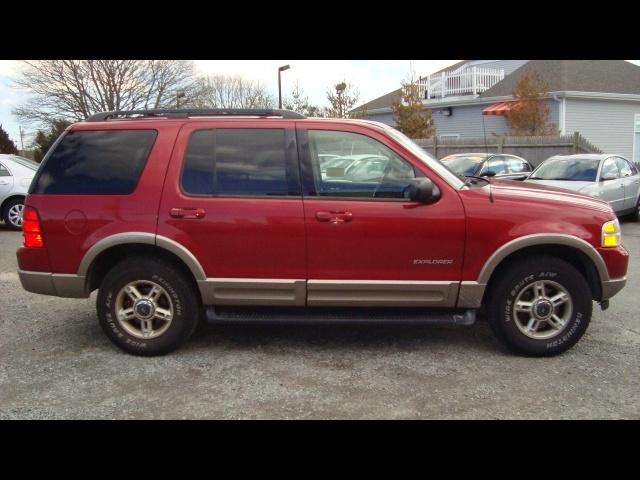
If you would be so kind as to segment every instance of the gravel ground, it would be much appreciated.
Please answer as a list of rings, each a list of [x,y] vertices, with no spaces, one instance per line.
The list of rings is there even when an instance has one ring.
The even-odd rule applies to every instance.
[[[22,236],[0,225],[0,419],[185,419],[189,418],[246,419],[383,419],[503,419],[595,419],[640,418],[640,325],[638,291],[640,284],[640,224],[623,222],[623,242],[632,254],[627,286],[612,302],[606,313],[594,306],[594,316],[585,337],[571,350],[556,358],[536,359],[515,357],[500,348],[483,320],[470,327],[439,326],[339,325],[226,325],[206,326],[181,350],[161,358],[138,358],[120,352],[104,337],[95,317],[95,293],[87,300],[55,298],[26,293],[19,284],[15,254]]]

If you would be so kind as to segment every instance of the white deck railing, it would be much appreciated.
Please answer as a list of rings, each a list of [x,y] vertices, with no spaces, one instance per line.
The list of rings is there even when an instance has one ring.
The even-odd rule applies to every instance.
[[[423,99],[431,99],[442,98],[447,96],[468,95],[470,94],[475,95],[484,92],[499,82],[504,79],[504,69],[483,68],[474,66],[455,73],[443,72],[441,74],[431,75],[418,79],[418,85]]]

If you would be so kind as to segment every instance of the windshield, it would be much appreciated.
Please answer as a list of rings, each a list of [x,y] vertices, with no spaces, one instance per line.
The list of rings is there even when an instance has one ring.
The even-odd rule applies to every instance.
[[[39,168],[39,164],[36,162],[26,158],[17,156],[12,156],[11,159],[15,162],[21,165],[31,169],[33,170],[37,170]]]
[[[597,173],[599,161],[598,159],[575,158],[550,158],[541,164],[531,175],[528,179],[553,180],[584,181],[595,181]]]
[[[459,175],[466,176],[474,175],[484,159],[484,157],[478,156],[450,156],[442,159],[441,162],[445,164],[450,170]]]
[[[392,127],[386,126],[386,131],[397,141],[404,147],[410,151],[420,159],[423,163],[427,165],[437,173],[452,186],[456,188],[460,188],[464,186],[464,181],[457,175],[443,164],[430,155],[422,148],[402,133]]]

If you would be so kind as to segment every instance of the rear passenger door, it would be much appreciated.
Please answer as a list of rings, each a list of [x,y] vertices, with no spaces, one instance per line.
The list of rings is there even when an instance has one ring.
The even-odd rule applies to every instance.
[[[263,120],[243,121],[241,127],[234,127],[234,122],[194,122],[186,124],[179,133],[166,180],[159,215],[158,234],[169,238],[185,246],[200,262],[208,278],[203,286],[207,293],[206,304],[303,305],[306,274],[304,220],[294,126],[293,122]]]

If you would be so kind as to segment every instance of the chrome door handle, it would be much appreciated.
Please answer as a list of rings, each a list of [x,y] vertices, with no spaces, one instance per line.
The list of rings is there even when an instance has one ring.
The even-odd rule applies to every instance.
[[[349,222],[353,219],[353,213],[346,211],[329,211],[331,212],[324,211],[316,212],[316,217],[317,221],[335,223],[333,224]]]
[[[196,219],[200,219],[204,217],[206,213],[204,209],[200,208],[172,208],[170,211],[170,216],[174,218]]]

